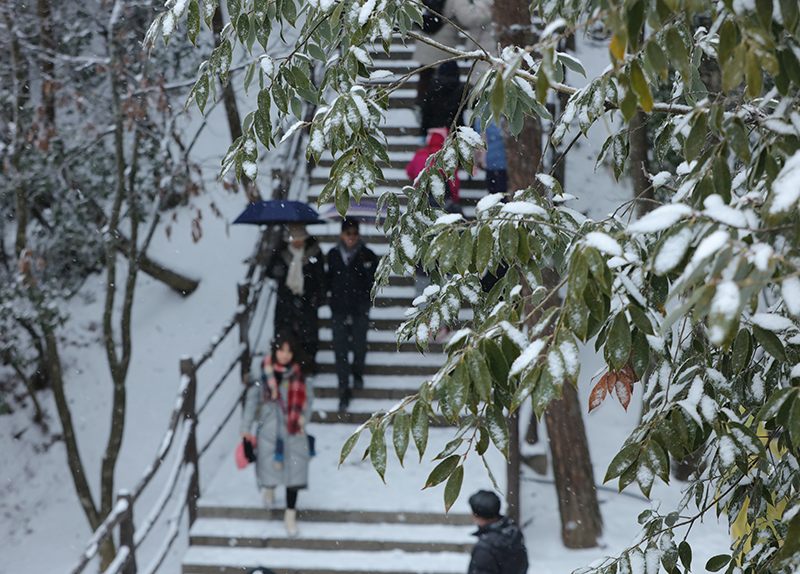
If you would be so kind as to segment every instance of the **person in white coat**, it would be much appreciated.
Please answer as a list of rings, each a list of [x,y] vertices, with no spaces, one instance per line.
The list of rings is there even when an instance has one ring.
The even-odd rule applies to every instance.
[[[469,51],[479,49],[475,42],[493,55],[496,51],[491,28],[493,17],[493,0],[446,0],[442,13],[446,18],[465,31],[474,41],[467,39],[465,49]],[[413,59],[423,66],[432,66],[420,72],[417,89],[417,104],[421,105],[436,67],[432,65],[452,55],[422,41],[416,40]],[[454,48],[459,42],[459,30],[445,21],[442,27],[434,34],[428,35],[421,31],[416,31],[421,35],[443,45]],[[473,83],[477,78],[471,78]]]

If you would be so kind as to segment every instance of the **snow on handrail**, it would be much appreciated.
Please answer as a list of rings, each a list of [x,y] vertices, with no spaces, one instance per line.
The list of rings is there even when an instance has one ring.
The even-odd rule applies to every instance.
[[[178,454],[162,491],[157,500],[154,504],[150,514],[140,526],[136,530],[134,536],[134,548],[136,549],[146,537],[165,508],[167,503],[175,488],[181,468],[185,465],[184,457],[179,455],[185,451],[191,432],[195,424],[195,420],[187,419],[182,426],[182,434]]]
[[[230,374],[239,363],[243,355],[247,349],[247,347],[244,343],[240,343],[235,358],[216,384],[205,398],[201,406],[196,411],[196,416],[199,416],[203,411],[217,391],[225,381]]]
[[[232,415],[236,412],[237,408],[242,401],[247,388],[243,388],[236,401],[235,401],[224,419],[213,434],[199,452],[198,458],[202,456],[211,445],[222,430],[226,426]]]
[[[95,531],[90,538],[86,546],[86,549],[77,565],[70,571],[70,574],[76,574],[82,571],[91,559],[96,555],[100,545],[112,534],[112,528],[122,521],[129,508],[128,500],[122,499],[117,501],[113,509],[99,527]]]
[[[176,510],[170,517],[168,521],[169,528],[166,536],[163,541],[161,546],[151,562],[146,568],[142,570],[142,574],[153,574],[159,568],[180,531],[180,521],[186,507],[185,503],[191,483],[191,479],[196,471],[194,464],[186,464],[181,483],[180,495],[176,500]]]
[[[115,558],[104,572],[104,574],[117,574],[125,567],[127,562],[131,555],[131,549],[127,546],[121,546],[118,550]]]
[[[176,400],[176,404],[171,415],[170,423],[159,447],[156,458],[153,463],[146,468],[142,476],[133,491],[132,498],[133,501],[137,500],[141,493],[148,484],[162,463],[171,447],[174,437],[174,433],[178,423],[182,417],[184,404],[185,393],[191,378],[182,374],[178,395]]]

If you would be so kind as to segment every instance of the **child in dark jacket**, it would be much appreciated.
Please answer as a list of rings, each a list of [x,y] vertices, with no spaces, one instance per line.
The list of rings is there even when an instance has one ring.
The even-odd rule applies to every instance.
[[[340,401],[339,410],[347,410],[351,396],[350,385],[350,376],[352,372],[354,388],[359,389],[363,387],[364,364],[367,348],[366,337],[369,323],[370,295],[379,258],[365,245],[360,236],[358,221],[347,217],[342,223],[339,243],[328,253],[328,285],[330,292],[331,321],[333,344],[339,388]],[[353,363],[350,366],[348,355],[352,348],[354,356]]]

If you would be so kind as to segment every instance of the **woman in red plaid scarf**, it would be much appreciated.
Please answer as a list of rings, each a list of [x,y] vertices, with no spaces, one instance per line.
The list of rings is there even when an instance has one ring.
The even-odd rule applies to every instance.
[[[298,533],[295,509],[298,491],[306,487],[308,482],[308,466],[310,458],[309,439],[305,432],[305,424],[310,419],[313,391],[305,381],[301,369],[301,349],[290,332],[279,332],[272,343],[271,352],[261,363],[258,377],[249,377],[241,428],[242,438],[257,446],[256,471],[257,483],[264,491],[264,500],[267,505],[272,505],[275,487],[282,484],[286,486],[286,500],[285,523],[288,534],[293,537]],[[252,428],[255,423],[258,427],[253,435]]]

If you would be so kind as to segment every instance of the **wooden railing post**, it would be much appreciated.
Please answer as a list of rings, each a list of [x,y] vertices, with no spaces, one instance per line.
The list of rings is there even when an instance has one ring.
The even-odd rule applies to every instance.
[[[244,309],[239,315],[238,319],[240,334],[240,341],[244,349],[241,358],[240,371],[241,369],[241,378],[243,382],[250,371],[251,365],[251,354],[249,342],[250,312],[247,307],[250,293],[250,289],[248,284],[238,284],[238,305]]]
[[[121,521],[119,527],[119,536],[120,548],[128,546],[130,553],[125,565],[121,572],[124,574],[136,574],[137,570],[134,543],[133,503],[132,495],[126,491],[120,491],[116,500],[126,500],[128,504],[128,508]]]
[[[196,371],[192,358],[181,359],[180,365],[181,375],[189,377],[189,381],[184,392],[185,393],[183,410],[186,423],[191,425],[190,433],[188,438],[184,455],[184,463],[194,465],[194,470],[187,493],[187,503],[189,511],[189,526],[193,524],[197,517],[197,501],[200,495],[199,478],[199,461],[196,437],[197,416],[196,411],[196,400],[197,386]]]

